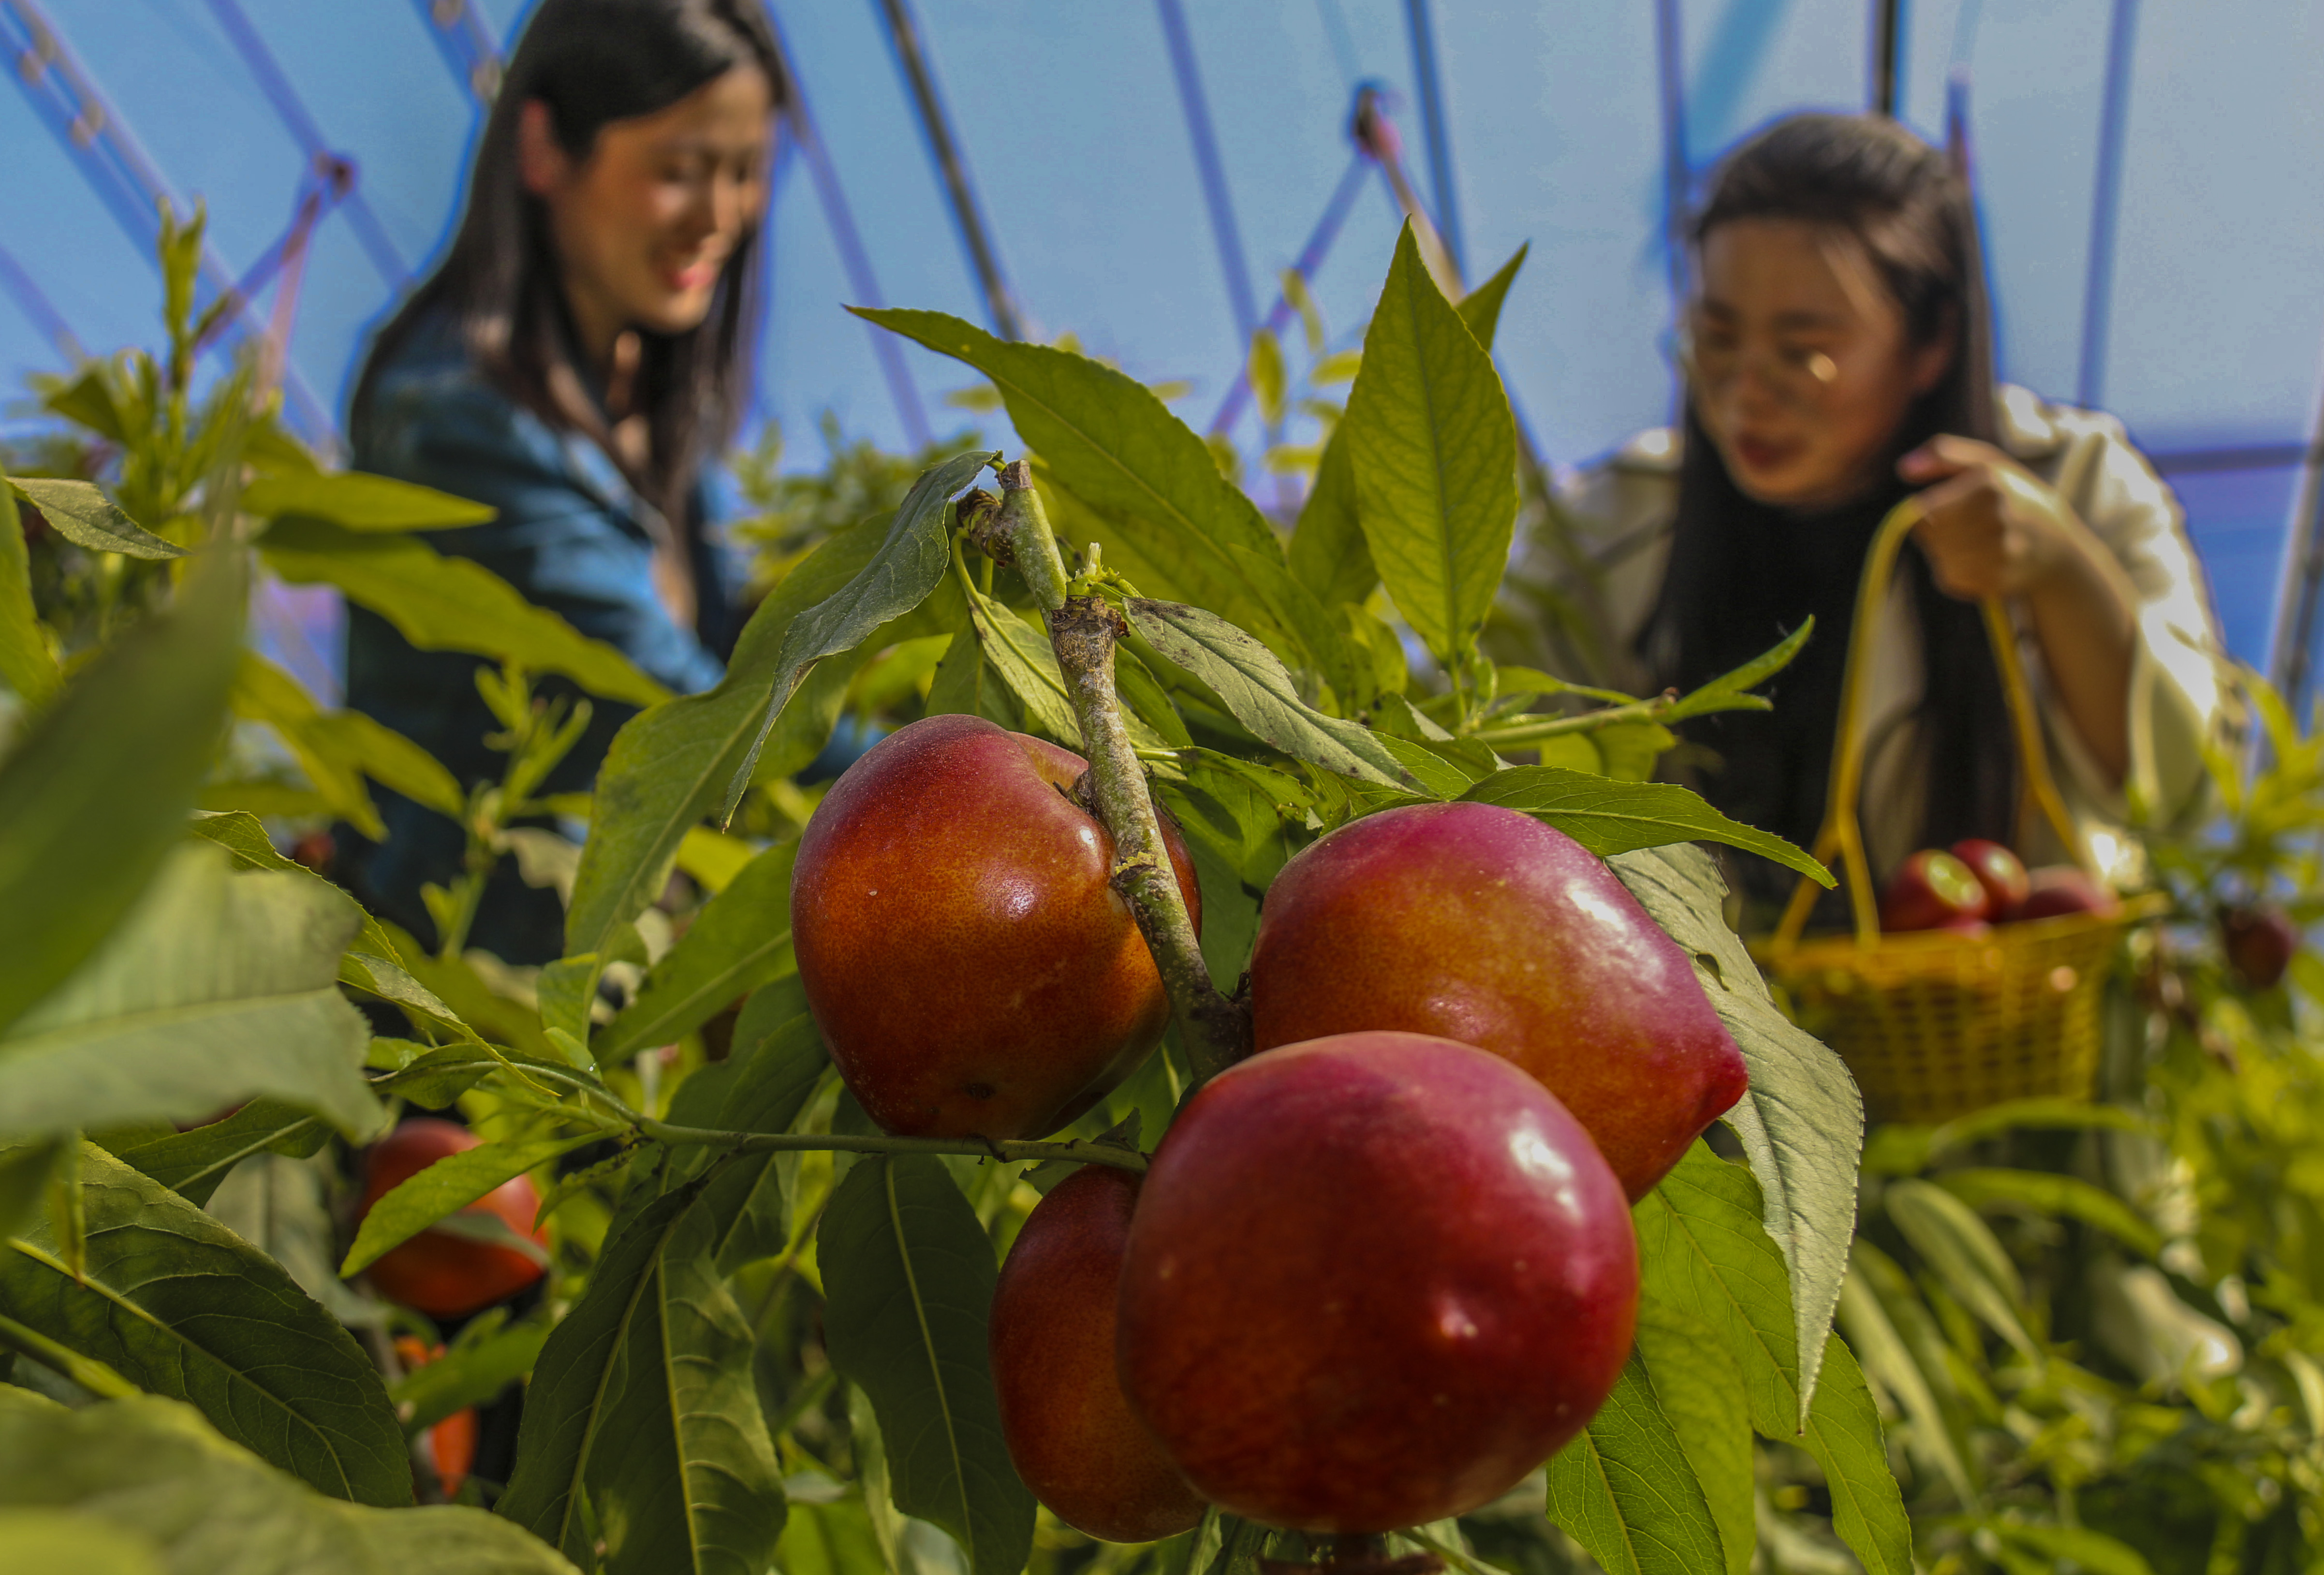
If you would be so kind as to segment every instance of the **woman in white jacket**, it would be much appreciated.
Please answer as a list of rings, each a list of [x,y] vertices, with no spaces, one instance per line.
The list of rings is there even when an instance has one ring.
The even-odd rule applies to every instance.
[[[2200,795],[2200,744],[2218,725],[2223,703],[2209,597],[2173,496],[2108,416],[2048,406],[2024,390],[1995,386],[1971,206],[1944,156],[1886,119],[1801,115],[1743,143],[1723,165],[1694,228],[1697,285],[1680,334],[1688,391],[1683,428],[1644,434],[1586,477],[1573,502],[1584,549],[1604,567],[1594,592],[1616,664],[1637,691],[1692,686],[1765,649],[1812,614],[1817,631],[1794,665],[1768,686],[1775,709],[1702,719],[1686,731],[1710,751],[1696,784],[1728,814],[1806,844],[1822,819],[1845,653],[1864,555],[1881,517],[1914,491],[1925,511],[1886,602],[1859,726],[1869,741],[1862,818],[1877,873],[1918,848],[1979,835],[2014,843],[2020,782],[2007,714],[1978,601],[1998,595],[2010,608],[2040,705],[2052,765],[2089,851],[2117,879],[2135,874],[2132,847],[2119,834],[2134,795],[2168,813]],[[1756,896],[1775,897],[1784,883],[1772,866],[1742,871]],[[2034,863],[2067,856],[2038,826],[2023,851]]]

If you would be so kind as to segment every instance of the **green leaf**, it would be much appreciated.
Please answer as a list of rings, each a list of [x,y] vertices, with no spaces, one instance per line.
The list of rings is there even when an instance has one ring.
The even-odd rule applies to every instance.
[[[1366,336],[1363,360],[1342,427],[1352,460],[1360,527],[1392,601],[1441,662],[1451,668],[1464,660],[1493,603],[1508,559],[1517,512],[1515,425],[1505,392],[1489,355],[1429,277],[1407,224]]]
[[[773,665],[771,689],[754,738],[727,788],[724,815],[730,819],[777,719],[811,667],[822,659],[855,649],[876,629],[917,608],[941,582],[949,565],[948,504],[999,453],[972,450],[931,465],[914,482],[870,559],[846,584],[792,619]]]
[[[1839,1322],[1867,1375],[1893,1398],[1909,1424],[1904,1441],[1910,1453],[1944,1479],[1960,1504],[1974,1510],[1981,1502],[1964,1452],[1931,1381],[1887,1311],[1867,1264],[1877,1248],[1859,1241],[1852,1251],[1852,1266],[1840,1302]]]
[[[338,1273],[344,1277],[354,1276],[393,1248],[464,1208],[510,1180],[584,1145],[600,1140],[603,1135],[593,1130],[580,1135],[521,1142],[491,1142],[444,1156],[407,1178],[379,1199],[365,1214]]]
[[[748,1055],[730,1081],[714,1121],[717,1129],[779,1133],[791,1130],[829,1065],[826,1049],[810,1015],[796,1010],[768,1031],[760,1029],[757,1019],[770,1013],[747,1009],[736,1029],[736,1054]],[[788,1244],[792,1225],[778,1154],[735,1155],[713,1178],[704,1205],[716,1223],[712,1249],[720,1273],[730,1275],[746,1264],[779,1254]],[[788,991],[770,990],[759,992],[779,1011],[792,1003]],[[755,1047],[746,1052],[742,1047],[755,1039]]]
[[[1756,1544],[1753,1451],[1747,1399],[1736,1365],[1721,1357],[1714,1333],[1702,1322],[1656,1299],[1645,1298],[1638,1308],[1637,1348],[1655,1399],[1671,1425],[1714,1521],[1729,1575],[1749,1575]]]
[[[1294,577],[1326,604],[1363,602],[1379,582],[1379,573],[1360,524],[1353,461],[1343,422],[1335,427],[1321,455],[1313,487],[1303,505],[1287,549],[1289,569]]]
[[[0,1245],[0,1312],[157,1394],[190,1402],[226,1436],[331,1496],[383,1506],[410,1503],[410,1471],[402,1435],[373,1367],[348,1332],[270,1258],[171,1191],[91,1146],[81,1152],[89,1238],[86,1282],[67,1273],[44,1227]]]
[[[222,1438],[189,1408],[169,1400],[140,1395],[70,1410],[24,1390],[0,1387],[0,1457],[11,1461],[0,1524],[0,1567],[88,1575],[167,1570],[172,1575],[322,1575],[328,1571],[411,1570],[432,1575],[576,1575],[574,1566],[498,1515],[467,1506],[409,1507],[409,1467],[404,1463],[406,1507],[382,1510],[322,1497]],[[36,1514],[34,1506],[50,1511],[74,1531],[68,1561],[14,1561],[9,1539]],[[160,1558],[144,1565],[94,1563],[106,1542],[82,1534],[84,1526],[159,1551]]]
[[[1743,1380],[1752,1427],[1769,1438],[1792,1439],[1801,1433],[1810,1416],[1800,1382],[1803,1354],[1797,1342],[1784,1258],[1760,1222],[1759,1190],[1748,1169],[1717,1158],[1699,1140],[1659,1185],[1633,1209],[1640,1242],[1642,1293],[1709,1327]],[[1826,1341],[1820,1330],[1814,1354],[1820,1366]],[[1844,1264],[1847,1236],[1840,1243]]]
[[[1489,353],[1493,349],[1498,323],[1507,295],[1529,253],[1529,243],[1522,245],[1491,277],[1467,292],[1454,309],[1480,347]]]
[[[1727,710],[1744,709],[1765,710],[1772,707],[1767,699],[1745,693],[1788,666],[1812,634],[1815,622],[1812,615],[1803,620],[1800,627],[1769,650],[1726,674],[1713,679],[1680,699],[1662,718],[1673,723],[1692,716]]]
[[[244,489],[239,503],[244,512],[263,518],[294,515],[318,519],[354,530],[383,532],[429,530],[480,524],[496,518],[498,510],[427,487],[385,476],[356,472],[291,471],[261,474]]]
[[[269,567],[289,583],[334,585],[350,600],[383,616],[419,649],[461,651],[515,663],[533,671],[562,674],[593,695],[642,706],[668,698],[669,690],[637,668],[617,648],[583,635],[556,613],[531,603],[507,582],[473,560],[444,555],[415,536],[358,533],[318,519],[279,520],[259,541],[260,553]]]
[[[1846,1271],[1857,1211],[1858,1161],[1863,1128],[1861,1101],[1847,1067],[1831,1050],[1794,1025],[1775,1005],[1761,973],[1723,916],[1725,888],[1715,865],[1700,848],[1675,846],[1617,855],[1609,865],[1659,926],[1689,954],[1698,981],[1745,1056],[1750,1082],[1744,1099],[1723,1118],[1741,1140],[1758,1185],[1764,1222],[1787,1268],[1795,1331],[1794,1358],[1811,1392]]]
[[[1151,593],[1209,606],[1254,631],[1287,661],[1322,670],[1330,664],[1336,631],[1303,627],[1290,598],[1296,588],[1274,531],[1250,497],[1221,474],[1206,442],[1169,412],[1152,391],[1115,369],[1069,351],[998,339],[959,319],[931,311],[854,309],[858,315],[982,371],[1001,392],[1017,432],[1040,458],[1039,483],[1052,524],[1076,548],[1093,539],[1103,545],[1105,562]]]
[[[1017,700],[1026,728],[1077,751],[1082,747],[1078,724],[1051,642],[1005,605],[972,589],[967,594],[974,634],[986,663]]]
[[[266,1151],[302,1158],[318,1152],[331,1137],[330,1124],[316,1115],[273,1100],[254,1100],[224,1119],[121,1148],[115,1157],[198,1206],[205,1206],[215,1189],[240,1161]]]
[[[44,705],[59,689],[62,677],[44,636],[31,589],[29,553],[13,491],[0,484],[0,681],[33,708]]]
[[[1629,782],[1547,766],[1519,766],[1496,773],[1463,794],[1464,801],[1499,805],[1528,814],[1560,830],[1602,857],[1677,843],[1710,840],[1742,848],[1807,874],[1829,889],[1836,882],[1821,864],[1784,840],[1729,819],[1687,788],[1672,784]]]
[[[2070,1561],[2088,1575],[2153,1575],[2152,1566],[2138,1552],[2124,1543],[2087,1527],[2034,1524],[1996,1519],[1979,1523],[2005,1543],[2026,1550],[2054,1566],[2058,1561]]]
[[[115,1526],[96,1515],[59,1510],[0,1508],[0,1568],[22,1570],[72,1570],[77,1575],[162,1575],[161,1547],[153,1540]]]
[[[10,477],[6,484],[16,494],[36,505],[60,535],[84,548],[145,559],[168,559],[187,557],[187,550],[143,529],[115,506],[95,484],[81,480]]]
[[[1382,741],[1360,724],[1323,714],[1303,703],[1280,661],[1255,638],[1207,611],[1177,603],[1134,598],[1126,604],[1132,629],[1159,656],[1217,694],[1234,718],[1272,748],[1341,774],[1386,785],[1413,785],[1411,774]]]
[[[686,834],[715,809],[756,737],[788,627],[798,615],[831,597],[864,568],[885,539],[881,521],[870,519],[834,536],[797,566],[752,615],[739,640],[724,680],[708,693],[681,697],[642,712],[620,729],[599,771],[591,825],[567,916],[567,953],[604,952],[612,935],[660,895]],[[821,748],[831,724],[823,720],[824,738],[807,731],[787,741],[784,732],[806,709],[819,679],[844,664],[825,661],[788,707],[761,765],[762,769],[785,764],[777,755],[795,752],[794,770]],[[874,648],[901,637],[889,630],[875,638]]]
[[[1728,1568],[1721,1535],[1692,1465],[1647,1377],[1646,1365],[1634,1350],[1611,1395],[1583,1432],[1548,1462],[1549,1517],[1583,1546],[1608,1575],[1701,1575]]]
[[[942,1164],[925,1156],[869,1157],[851,1168],[829,1202],[820,1229],[819,1262],[825,1278],[826,1338],[834,1367],[871,1395],[886,1444],[897,1509],[942,1525],[968,1551],[972,1575],[1017,1575],[1030,1551],[1036,1505],[1012,1465],[1000,1432],[997,1399],[988,1363],[986,1324],[997,1271],[991,1241]]]
[[[2027,1299],[2023,1280],[2006,1249],[1968,1204],[1951,1192],[1919,1178],[1904,1177],[1889,1182],[1880,1196],[1888,1217],[1945,1285],[1968,1309],[2031,1362],[2040,1360],[2041,1349],[2020,1315]]]
[[[479,1327],[500,1313],[497,1308],[465,1327],[446,1355],[410,1371],[388,1391],[408,1435],[417,1433],[469,1406],[486,1405],[533,1368],[552,1326],[539,1317],[484,1330]]]
[[[322,878],[279,852],[258,817],[245,812],[213,813],[197,810],[187,826],[189,834],[226,848],[238,867],[284,873],[328,885]],[[375,959],[401,964],[401,955],[393,941],[377,920],[364,911],[355,947]]]
[[[327,883],[272,873],[230,874],[223,851],[197,843],[176,850],[139,905],[85,963],[0,1036],[0,1130],[23,1135],[204,1118],[224,1106],[264,1094],[317,1111],[351,1138],[367,1137],[384,1117],[359,1072],[368,1037],[363,1019],[335,988],[339,955],[357,927],[358,909]]]
[[[52,1175],[74,1138],[58,1138],[38,1142],[0,1147],[0,1237],[16,1234],[39,1214]]]
[[[1803,1445],[1823,1469],[1831,1503],[1833,1530],[1857,1555],[1868,1575],[1914,1575],[1910,1524],[1889,1461],[1877,1410],[1853,1355],[1836,1334],[1830,1337]]]
[[[759,1575],[772,1554],[785,1520],[781,1483],[751,1375],[751,1331],[715,1267],[716,1221],[702,1202],[706,1181],[650,1199],[616,1225],[583,1294],[545,1343],[527,1394],[515,1469],[498,1511],[574,1558],[595,1561],[584,1497],[604,1543],[602,1568],[612,1575],[670,1570]]]
[[[794,970],[788,910],[790,881],[798,845],[795,840],[761,851],[725,889],[711,899],[679,941],[651,968],[636,996],[596,1037],[595,1049],[601,1062],[612,1063],[646,1047],[671,1044],[764,982]]]
[[[1303,825],[1314,797],[1298,779],[1268,767],[1204,749],[1181,750],[1177,779],[1157,776],[1151,784],[1157,797],[1191,839],[1212,849],[1250,886],[1263,890],[1293,851],[1285,839],[1286,822]]]
[[[2072,1175],[2002,1168],[1969,1168],[1945,1172],[1932,1178],[1937,1185],[1980,1211],[1996,1206],[2072,1218],[2107,1232],[2135,1251],[2153,1258],[2164,1246],[2162,1232],[2128,1203],[2110,1192]]]
[[[88,957],[133,903],[180,834],[219,732],[237,659],[244,576],[240,557],[217,555],[197,566],[172,608],[143,621],[97,657],[14,745],[0,771],[0,1029]]]

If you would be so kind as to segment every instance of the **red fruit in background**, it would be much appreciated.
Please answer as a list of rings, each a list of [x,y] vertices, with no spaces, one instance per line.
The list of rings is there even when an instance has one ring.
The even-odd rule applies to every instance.
[[[1132,1406],[1195,1489],[1223,1509],[1280,1527],[1331,1534],[1372,1534],[1464,1513],[1504,1493],[1580,1431],[1609,1394],[1631,1348],[1638,1286],[1637,1248],[1625,1195],[1589,1136],[1553,1095],[1508,1061],[1447,1040],[1372,1031],[1265,1051],[1218,1075],[1185,1106],[1156,1153],[1139,1199],[1122,1272],[1117,1344],[1121,1382]]]
[[[1379,1028],[1438,1036],[1493,1052],[1539,1080],[1588,1130],[1635,1202],[1653,1187],[1707,1125],[1740,1098],[1748,1081],[1741,1055],[1697,982],[1689,961],[1600,861],[1566,835],[1516,810],[1478,804],[1442,804],[1394,808],[1342,825],[1290,860],[1267,892],[1250,968],[1256,1045],[1260,1048]]]
[[[1116,1372],[1115,1324],[1120,1269],[1139,1189],[1139,1179],[1120,1170],[1088,1165],[1054,1188],[1028,1218],[1001,1267],[991,1307],[989,1345],[1003,1433],[1013,1461],[1034,1495],[1059,1518],[1089,1535],[1119,1543],[1156,1541],[1195,1527],[1206,1507],[1130,1408]]]
[[[430,1227],[381,1256],[367,1271],[373,1286],[385,1298],[438,1319],[464,1316],[518,1293],[542,1277],[541,1265],[515,1248]],[[370,1150],[357,1221],[390,1190],[439,1159],[479,1146],[482,1140],[467,1128],[445,1120],[422,1118],[407,1120]],[[462,1214],[496,1216],[519,1236],[546,1246],[547,1238],[533,1228],[540,1200],[531,1181],[521,1174],[465,1208]]]
[[[474,1465],[479,1420],[474,1406],[461,1410],[429,1427],[430,1452],[445,1498],[453,1497]],[[440,1344],[430,1349],[411,1336],[396,1336],[392,1345],[408,1372],[443,1357],[446,1349]]]
[[[1986,919],[1963,914],[1935,926],[1938,931],[1974,937],[1988,936],[1993,927]]]
[[[2249,990],[2268,990],[2279,984],[2301,943],[2301,934],[2285,912],[2272,906],[2248,906],[2227,909],[2220,914],[2219,924],[2224,953],[2236,979]]]
[[[2030,889],[2024,901],[2008,918],[2014,923],[2076,914],[2111,914],[2118,906],[2116,898],[2079,869],[2070,866],[2047,866],[2029,872]]]
[[[1074,753],[970,715],[924,718],[887,737],[848,768],[819,804],[802,837],[792,883],[791,919],[799,977],[836,1066],[870,1116],[891,1134],[1039,1138],[1072,1121],[1132,1072],[1159,1039],[1170,1010],[1160,979],[1127,907],[1110,886],[1113,843],[1096,818],[1065,795],[1086,767]],[[1190,854],[1173,826],[1163,829],[1181,889],[1199,929],[1199,896]]]
[[[328,831],[320,829],[306,833],[296,839],[288,855],[290,860],[317,874],[328,874],[336,860],[336,842]]]
[[[1986,889],[1970,868],[1949,852],[1923,849],[1910,855],[1891,878],[1882,894],[1878,909],[1883,931],[1898,932],[1939,928],[1958,918],[1984,918],[1987,912]]]
[[[2015,853],[2005,846],[1990,840],[1971,838],[1953,843],[1950,852],[1969,868],[1987,893],[1986,917],[2005,921],[2024,899],[2029,890],[2028,870]]]

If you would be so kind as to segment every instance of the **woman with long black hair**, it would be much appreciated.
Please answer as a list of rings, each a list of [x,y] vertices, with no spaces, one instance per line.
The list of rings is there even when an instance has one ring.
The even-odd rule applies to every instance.
[[[2039,705],[2051,762],[2083,842],[2109,874],[2129,876],[2133,847],[2119,833],[2135,796],[2163,813],[2194,800],[2205,778],[2200,746],[2218,725],[2222,703],[2209,596],[2172,494],[2108,416],[2046,404],[2024,389],[1996,385],[1973,209],[1946,157],[1886,119],[1807,114],[1776,123],[1729,155],[1693,225],[1695,288],[1680,331],[1687,398],[1683,428],[1646,433],[1586,476],[1574,510],[1605,572],[1598,590],[1619,677],[1639,690],[1692,686],[1763,651],[1812,614],[1816,633],[1769,690],[1775,709],[1700,719],[1686,732],[1705,750],[1697,785],[1728,814],[1806,844],[1823,817],[1847,649],[1866,551],[1883,516],[1915,491],[1924,511],[1886,603],[1859,725],[1868,742],[1861,816],[1876,872],[1916,849],[1973,836],[2012,842],[2018,796],[2016,751],[1978,601],[1999,596],[2009,607]],[[1746,887],[1763,899],[1788,888],[1783,871],[1746,860]],[[2034,827],[2031,862],[2067,858]]]
[[[707,537],[702,471],[730,440],[745,401],[759,318],[755,261],[777,115],[787,97],[774,40],[756,0],[540,0],[512,58],[473,162],[462,220],[443,262],[376,335],[355,390],[351,424],[354,465],[493,505],[492,523],[434,536],[438,548],[478,561],[674,690],[694,692],[715,684],[740,621],[720,558]],[[382,618],[350,609],[348,703],[428,748],[465,783],[498,778],[503,761],[484,742],[498,724],[476,691],[474,657],[415,650]],[[409,800],[382,793],[388,838],[375,845],[342,832],[345,873],[365,903],[428,940],[434,934],[420,889],[460,872],[462,830]],[[510,962],[540,962],[561,953],[557,896],[526,887],[504,868],[487,889],[471,935]],[[628,707],[597,699],[591,725],[544,790],[586,790]]]

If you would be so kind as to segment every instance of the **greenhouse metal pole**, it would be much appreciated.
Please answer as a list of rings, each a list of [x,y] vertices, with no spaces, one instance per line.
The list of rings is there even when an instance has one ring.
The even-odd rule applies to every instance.
[[[1259,326],[1248,262],[1231,204],[1231,198],[1181,0],[1156,0],[1210,218],[1239,337],[1248,345]]]
[[[1902,0],[1874,0],[1872,73],[1873,77],[1872,108],[1877,115],[1890,119],[1896,118],[1902,43],[1901,14]]]
[[[25,316],[69,363],[77,366],[88,358],[86,350],[57,309],[5,245],[0,245],[0,287],[12,295]]]
[[[2302,479],[2297,511],[2287,531],[2279,579],[2281,589],[2270,653],[2270,678],[2296,720],[2307,705],[2313,677],[2319,591],[2324,589],[2324,398],[2320,401],[2311,440],[2302,458]],[[2254,749],[2261,748],[2261,739],[2254,738]]]
[[[1444,116],[1444,107],[1428,0],[1406,0],[1406,13],[1430,170],[1435,222],[1456,272],[1466,278],[1465,253],[1457,205],[1452,157]]]
[[[1022,321],[1006,284],[962,154],[950,125],[906,0],[879,0],[890,41],[908,87],[931,153],[944,184],[960,237],[982,289],[996,329],[1007,339],[1024,338]]]
[[[442,57],[456,78],[478,103],[488,107],[497,94],[504,67],[489,32],[468,0],[412,0]]]
[[[2076,402],[2085,408],[2095,408],[2102,398],[2107,336],[2110,322],[2116,238],[2123,165],[2123,152],[2135,50],[2137,0],[2113,0],[2098,140]]]

